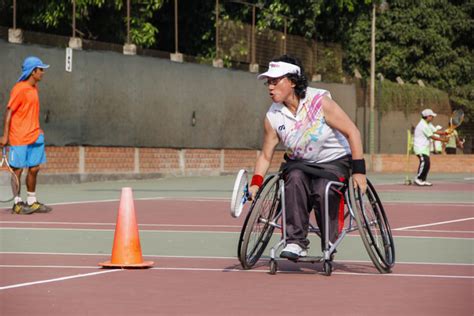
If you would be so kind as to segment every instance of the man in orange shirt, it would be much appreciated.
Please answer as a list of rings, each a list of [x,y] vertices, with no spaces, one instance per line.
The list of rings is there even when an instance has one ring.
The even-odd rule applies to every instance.
[[[23,168],[28,168],[26,179],[27,197],[26,203],[23,202],[19,191],[14,201],[12,212],[16,214],[46,213],[51,211],[51,208],[37,201],[36,196],[36,189],[37,175],[40,169],[40,164],[46,163],[44,136],[43,132],[40,128],[39,119],[40,108],[37,84],[41,81],[44,74],[44,69],[50,67],[36,57],[27,57],[24,61],[22,67],[22,73],[12,90],[5,115],[4,122],[4,130],[3,135],[0,139],[0,148],[10,144],[9,158],[10,166],[20,180]]]

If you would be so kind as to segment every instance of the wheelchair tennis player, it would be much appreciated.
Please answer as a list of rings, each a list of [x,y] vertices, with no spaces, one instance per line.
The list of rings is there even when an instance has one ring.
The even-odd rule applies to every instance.
[[[270,62],[268,71],[259,75],[257,79],[264,79],[272,102],[264,121],[264,139],[261,151],[257,159],[249,190],[250,196],[254,198],[268,170],[276,147],[281,142],[286,149],[283,173],[285,185],[286,229],[287,238],[285,247],[280,254],[280,257],[292,260],[307,256],[309,241],[307,237],[310,212],[315,209],[317,223],[321,232],[321,245],[324,245],[324,220],[325,188],[331,177],[345,182],[352,175],[354,187],[365,193],[367,186],[365,164],[361,139],[359,130],[337,103],[333,101],[328,91],[309,87],[300,61],[288,55],[284,55]],[[335,188],[329,191],[329,240],[334,243],[338,235],[338,217],[341,195]]]

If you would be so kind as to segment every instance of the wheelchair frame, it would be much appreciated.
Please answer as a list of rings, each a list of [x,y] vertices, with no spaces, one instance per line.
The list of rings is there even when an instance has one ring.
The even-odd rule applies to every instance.
[[[302,257],[294,262],[323,262],[323,270],[326,275],[331,275],[333,257],[337,247],[348,233],[359,230],[364,245],[375,267],[382,273],[390,272],[395,263],[395,248],[389,224],[381,202],[372,184],[367,180],[368,186],[366,194],[361,194],[360,190],[355,190],[352,183],[352,179],[349,179],[348,184],[336,181],[328,182],[325,189],[325,222],[325,241],[322,256],[312,257]],[[247,215],[240,235],[238,247],[238,256],[243,269],[251,269],[259,259],[270,240],[274,229],[277,228],[282,230],[282,238],[270,250],[270,273],[275,274],[278,269],[276,255],[278,250],[286,245],[286,215],[284,181],[281,173],[268,177],[259,190],[253,202]],[[342,230],[334,243],[329,242],[329,209],[328,192],[333,187],[344,192],[344,221],[349,216],[348,223]],[[258,234],[256,244],[250,248],[251,252],[249,257],[248,251],[250,238],[253,234],[254,229],[258,224],[263,224],[263,230]],[[308,233],[315,233],[321,237],[321,231],[310,223]],[[261,209],[265,206],[264,202],[271,207],[266,215]],[[266,198],[268,194],[273,195],[266,201],[260,201]],[[373,227],[379,230],[380,234],[372,231]],[[366,204],[368,199],[370,206]],[[382,244],[378,245],[381,240]]]

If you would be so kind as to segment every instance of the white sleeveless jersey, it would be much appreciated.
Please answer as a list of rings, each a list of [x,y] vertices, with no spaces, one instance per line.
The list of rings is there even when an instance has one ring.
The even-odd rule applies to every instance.
[[[332,161],[351,154],[350,148],[347,139],[338,131],[329,126],[326,122],[322,105],[322,100],[325,95],[331,98],[330,93],[326,90],[312,88],[308,87],[306,91],[306,97],[300,101],[296,115],[293,115],[285,105],[281,103],[273,103],[267,113],[266,116],[271,125],[278,135],[280,141],[286,149],[286,153],[290,159],[297,160],[303,160],[314,163],[323,163]]]

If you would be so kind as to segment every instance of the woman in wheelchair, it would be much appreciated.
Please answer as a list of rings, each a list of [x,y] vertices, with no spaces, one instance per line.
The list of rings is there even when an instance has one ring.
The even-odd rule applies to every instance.
[[[324,222],[325,188],[327,183],[332,180],[344,182],[352,175],[354,187],[366,192],[367,184],[360,131],[338,104],[331,99],[331,95],[328,91],[309,87],[300,61],[286,54],[270,62],[268,71],[259,75],[257,79],[264,79],[272,102],[264,121],[264,139],[261,151],[257,159],[249,190],[250,196],[254,198],[267,172],[276,147],[280,142],[286,148],[285,162],[282,167],[285,186],[286,230],[286,245],[279,257],[295,260],[307,256],[309,215],[314,206],[318,225],[321,232],[321,241],[324,246]],[[329,239],[332,243],[338,238],[338,215],[341,193],[334,189],[329,192]]]

